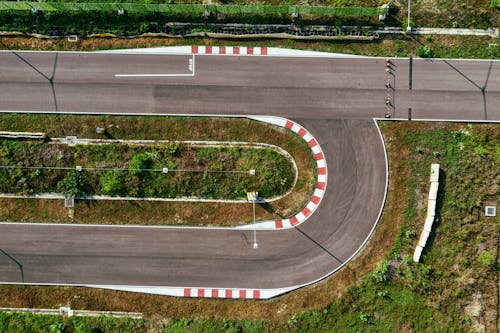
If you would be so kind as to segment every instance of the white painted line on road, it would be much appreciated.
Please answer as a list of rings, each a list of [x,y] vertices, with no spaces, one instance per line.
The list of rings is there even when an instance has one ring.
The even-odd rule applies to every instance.
[[[435,118],[412,118],[411,122],[412,121],[433,122],[446,122],[467,123],[500,123],[500,120],[475,120],[459,119]],[[372,118],[376,121],[408,121],[408,119],[406,118]]]
[[[190,74],[116,74],[113,76],[118,77],[191,77],[195,75],[192,73]]]
[[[188,59],[188,70],[192,73],[181,73],[177,74],[173,73],[157,74],[151,73],[153,74],[114,74],[115,77],[194,77],[195,75],[195,54],[192,54],[190,59]]]

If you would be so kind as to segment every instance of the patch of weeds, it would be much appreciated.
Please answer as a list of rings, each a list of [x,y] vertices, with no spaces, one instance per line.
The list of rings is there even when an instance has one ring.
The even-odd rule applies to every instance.
[[[495,262],[495,259],[491,252],[487,251],[484,251],[479,257],[479,263],[484,266],[488,268],[492,267],[494,262]]]

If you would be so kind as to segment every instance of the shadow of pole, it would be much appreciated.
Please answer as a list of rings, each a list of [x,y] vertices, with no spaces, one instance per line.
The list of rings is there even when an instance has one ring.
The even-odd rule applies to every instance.
[[[345,263],[345,262],[340,259],[319,243],[308,235],[299,227],[295,227],[294,229],[298,231],[301,234],[312,242],[320,248],[330,256],[340,263],[341,265]]]
[[[486,95],[486,88],[488,84],[492,69],[493,63],[493,61],[490,61],[484,85],[481,87],[461,71],[453,65],[448,61],[444,59],[443,58],[443,62],[444,62],[450,67],[463,77],[481,91],[482,96],[483,100],[483,104],[484,120],[488,120],[487,104]]]
[[[60,53],[56,53],[55,56],[53,68],[53,71],[51,77],[48,79],[50,84],[54,102],[54,105],[55,111],[58,111],[58,107],[57,100],[54,83],[54,78],[55,76],[58,59],[58,54]]]
[[[21,280],[24,284],[24,276],[23,265],[13,257],[7,253],[2,249],[0,249],[1,254],[2,253],[11,260],[17,265],[20,271],[21,275]]]
[[[270,203],[266,201],[258,201],[257,204],[258,205],[269,213],[274,214],[275,214],[281,218],[282,218],[283,220],[284,216],[276,212],[276,211]]]
[[[32,64],[20,54],[13,50],[8,46],[0,40],[0,45],[1,45],[6,49],[10,51],[13,54],[21,61],[31,68],[49,82],[54,102],[55,111],[58,111],[58,107],[55,89],[54,84],[54,79],[56,71],[56,69],[58,61],[58,54],[60,54],[56,52],[51,76],[50,77],[46,75]]]

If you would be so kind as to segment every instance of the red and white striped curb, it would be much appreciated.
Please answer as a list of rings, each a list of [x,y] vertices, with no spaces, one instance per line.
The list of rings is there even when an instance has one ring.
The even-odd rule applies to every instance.
[[[183,297],[213,298],[242,299],[261,299],[261,291],[258,289],[231,289],[197,288],[183,288]]]
[[[127,291],[169,296],[180,297],[208,298],[229,299],[244,299],[251,300],[268,299],[292,290],[296,287],[290,287],[270,289],[233,288],[212,288],[178,287],[146,286],[134,286],[112,285],[84,285],[87,287],[107,289]],[[68,286],[75,286],[68,284],[64,284]]]
[[[317,166],[317,178],[316,187],[310,200],[300,212],[293,216],[286,219],[281,219],[257,223],[255,227],[261,229],[278,229],[295,227],[306,220],[312,215],[319,205],[323,197],[326,190],[327,180],[327,165],[324,154],[318,142],[310,133],[310,132],[300,125],[288,119],[278,117],[262,116],[249,116],[249,118],[265,122],[284,127],[298,134],[307,142],[313,153]],[[246,229],[255,228],[252,225],[238,227],[238,229]]]
[[[257,47],[235,46],[198,46],[194,45],[196,46],[191,46],[191,54],[203,54],[226,55],[259,55],[263,56],[268,55],[268,47]]]

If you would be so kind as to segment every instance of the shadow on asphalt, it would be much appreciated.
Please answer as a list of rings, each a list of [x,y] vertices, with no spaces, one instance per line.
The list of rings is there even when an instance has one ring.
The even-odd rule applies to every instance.
[[[323,246],[322,245],[307,234],[299,227],[295,227],[294,229],[296,230],[316,245],[333,258],[341,264],[341,265],[345,263],[345,262],[340,259]]]
[[[484,120],[488,120],[488,115],[486,97],[486,88],[488,84],[493,64],[493,61],[490,61],[484,85],[480,86],[470,78],[464,73],[448,61],[444,59],[443,60],[444,64],[445,63],[463,77],[478,89],[481,91],[482,96],[483,100],[483,104]]]
[[[14,262],[18,267],[20,271],[21,277],[21,282],[23,282],[23,284],[25,280],[24,278],[24,274],[23,265],[13,257],[6,252],[2,249],[0,249],[0,252],[6,256],[8,258]]]
[[[54,111],[58,112],[58,106],[55,88],[53,80],[54,80],[56,70],[58,61],[58,57],[59,53],[55,53],[55,57],[54,62],[52,73],[50,77],[45,74],[32,64],[25,58],[10,48],[4,43],[0,40],[0,44],[5,48],[9,50],[13,54],[21,61],[31,68],[40,75],[48,81],[50,85],[54,103]]]

